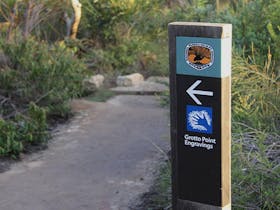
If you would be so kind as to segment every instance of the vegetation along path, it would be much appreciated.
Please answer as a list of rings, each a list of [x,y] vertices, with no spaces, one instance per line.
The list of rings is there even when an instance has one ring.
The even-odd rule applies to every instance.
[[[160,160],[165,157],[164,153],[169,149],[168,111],[160,107],[154,96],[129,96],[119,95],[104,103],[91,102],[82,100],[74,101],[73,107],[80,112],[69,124],[60,126],[55,133],[48,150],[34,154],[26,158],[21,162],[13,165],[10,170],[0,174],[0,210],[77,210],[118,210],[133,209],[140,195],[148,190],[153,180],[154,174],[159,168]]]

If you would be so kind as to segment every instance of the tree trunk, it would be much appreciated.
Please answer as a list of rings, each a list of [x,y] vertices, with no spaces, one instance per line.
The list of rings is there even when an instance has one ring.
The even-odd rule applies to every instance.
[[[234,4],[235,0],[216,0],[216,10],[219,11],[224,9],[228,7],[229,7],[230,4]]]
[[[220,1],[218,0],[216,0],[216,10],[219,11],[220,9]]]
[[[172,8],[172,6],[177,4],[177,5],[181,6],[181,7],[185,5],[187,3],[183,0],[167,0],[167,4],[169,8]]]
[[[80,0],[72,0],[72,6],[74,10],[74,17],[72,25],[70,38],[73,39],[75,39],[77,35],[79,23],[80,23],[82,12],[82,4],[78,1]]]

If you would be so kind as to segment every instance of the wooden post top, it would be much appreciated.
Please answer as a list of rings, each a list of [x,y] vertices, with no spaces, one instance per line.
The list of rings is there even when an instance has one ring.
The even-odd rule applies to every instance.
[[[213,23],[193,22],[173,22],[168,24],[169,30],[173,35],[178,36],[196,37],[215,38],[231,38],[232,30],[232,26],[231,24]]]

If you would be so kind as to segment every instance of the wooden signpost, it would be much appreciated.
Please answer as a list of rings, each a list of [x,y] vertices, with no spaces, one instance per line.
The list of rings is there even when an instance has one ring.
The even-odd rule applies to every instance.
[[[173,210],[202,210],[231,209],[231,101],[231,42],[232,26],[227,24],[194,23],[182,22],[169,23],[170,83],[171,107],[171,130],[172,164],[172,186]]]

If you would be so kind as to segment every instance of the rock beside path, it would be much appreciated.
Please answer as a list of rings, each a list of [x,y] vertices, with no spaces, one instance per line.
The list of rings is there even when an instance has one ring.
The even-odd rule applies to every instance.
[[[114,87],[109,89],[117,94],[142,95],[151,95],[161,93],[169,90],[169,78],[167,77],[156,76],[152,76],[144,80],[144,76],[139,73],[133,73],[133,74],[118,76],[116,80],[117,87]],[[105,79],[103,75],[98,74],[85,79],[83,82],[83,86],[87,92],[91,93],[96,91],[102,87]]]
[[[150,77],[145,81],[144,82],[144,78],[141,74],[137,73],[135,74],[127,75],[123,76],[119,76],[117,79],[117,87],[111,88],[112,91],[118,94],[122,94],[139,95],[139,94],[144,95],[150,95],[168,91],[169,87],[169,79],[168,77],[164,77],[154,76]]]
[[[132,74],[123,76],[119,76],[118,75],[117,80],[116,82],[118,86],[120,86],[129,87],[139,85],[142,81],[143,83],[144,79],[143,75],[142,75],[138,73],[136,73]]]
[[[103,75],[99,74],[92,76],[88,78],[84,79],[83,84],[84,87],[86,91],[91,92],[93,92],[100,88],[103,84],[104,80],[105,79]]]

